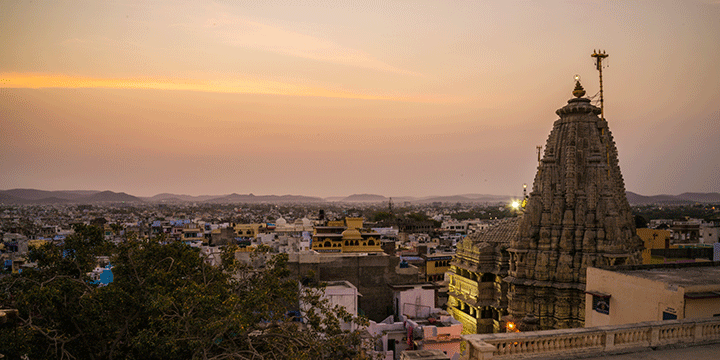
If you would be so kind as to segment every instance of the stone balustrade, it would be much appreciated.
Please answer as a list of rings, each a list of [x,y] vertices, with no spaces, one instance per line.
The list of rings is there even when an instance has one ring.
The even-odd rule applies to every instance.
[[[507,359],[519,357],[525,358],[556,356],[559,358],[586,355],[596,355],[640,351],[652,348],[675,345],[686,346],[697,344],[720,343],[720,318],[707,318],[649,322],[622,325],[529,332],[463,335],[468,344],[468,360]]]

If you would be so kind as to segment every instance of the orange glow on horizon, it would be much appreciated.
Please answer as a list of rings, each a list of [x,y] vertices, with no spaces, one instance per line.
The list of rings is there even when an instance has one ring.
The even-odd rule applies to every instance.
[[[210,81],[189,79],[171,79],[133,78],[96,78],[58,74],[28,73],[0,73],[0,88],[29,88],[33,89],[48,88],[64,88],[68,89],[87,88],[133,89],[180,90],[219,93],[264,94],[342,98],[365,99],[374,100],[401,100],[395,97],[355,93],[347,91],[327,89],[267,80],[214,80]]]
[[[59,74],[33,73],[0,73],[0,88],[26,88],[30,89],[53,88],[76,89],[87,88],[130,89],[179,90],[218,93],[258,94],[317,97],[374,100],[382,100],[406,102],[445,104],[463,103],[466,99],[438,94],[373,94],[331,89],[267,80],[242,79],[228,80],[210,80],[151,78],[138,77],[132,78],[97,78]]]

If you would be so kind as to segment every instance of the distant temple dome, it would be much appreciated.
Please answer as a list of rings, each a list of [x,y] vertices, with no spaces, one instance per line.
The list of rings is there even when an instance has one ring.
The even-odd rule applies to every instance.
[[[281,217],[277,219],[275,223],[278,227],[286,226],[287,225],[287,221],[282,217]]]
[[[345,240],[361,240],[362,238],[361,234],[358,229],[352,228],[343,231],[342,235],[342,239]]]

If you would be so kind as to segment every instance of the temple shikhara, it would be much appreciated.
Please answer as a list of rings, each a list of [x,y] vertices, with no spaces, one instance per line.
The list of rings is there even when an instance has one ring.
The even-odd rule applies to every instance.
[[[571,100],[555,112],[560,118],[556,120],[548,138],[523,215],[466,238],[458,247],[451,271],[449,309],[464,324],[464,333],[503,332],[516,326],[521,329],[536,330],[580,327],[584,325],[586,268],[641,263],[642,242],[637,236],[618,161],[618,153],[606,120],[601,115],[601,108],[592,105],[578,80]]]

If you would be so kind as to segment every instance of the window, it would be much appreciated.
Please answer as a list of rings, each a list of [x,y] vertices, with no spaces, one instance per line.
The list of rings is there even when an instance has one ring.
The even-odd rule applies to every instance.
[[[593,310],[594,310],[599,313],[605,314],[609,314],[609,308],[610,310],[609,303],[609,297],[600,296],[596,295],[593,295]]]

